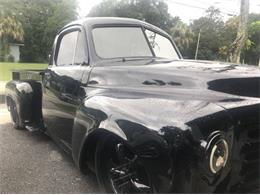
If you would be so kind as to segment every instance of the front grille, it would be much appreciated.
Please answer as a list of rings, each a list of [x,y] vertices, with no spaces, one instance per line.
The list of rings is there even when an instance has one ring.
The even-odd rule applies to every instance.
[[[240,152],[241,158],[242,163],[241,168],[239,175],[240,175],[242,180],[240,181],[239,190],[241,193],[256,192],[260,192],[260,180],[259,182],[260,176],[260,147],[259,126],[257,125],[253,125],[255,126],[249,126],[245,127],[246,129],[244,133],[244,137],[242,138],[243,142]]]

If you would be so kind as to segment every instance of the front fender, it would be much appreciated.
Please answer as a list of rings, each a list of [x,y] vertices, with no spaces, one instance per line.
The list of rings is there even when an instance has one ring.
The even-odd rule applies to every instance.
[[[169,155],[169,149],[167,143],[164,138],[159,135],[156,131],[152,130],[144,124],[131,119],[131,113],[123,113],[116,109],[109,108],[111,105],[115,105],[113,101],[109,102],[104,102],[106,98],[97,97],[99,98],[93,97],[94,98],[87,99],[82,103],[77,111],[73,129],[72,148],[73,159],[80,168],[81,166],[81,159],[84,151],[86,143],[90,137],[101,130],[107,134],[113,135],[120,139],[139,155],[147,166],[147,167],[153,175],[164,175],[170,169],[172,164]],[[158,166],[163,163],[160,162],[163,161],[165,165],[163,168],[158,169]],[[165,172],[162,174],[159,172]]]
[[[131,99],[100,96],[95,96],[85,100],[78,109],[73,132],[73,140],[72,144],[74,161],[80,166],[80,159],[87,139],[96,132],[101,129],[119,138],[135,151],[142,160],[152,176],[158,189],[163,189],[165,193],[171,191],[177,187],[181,191],[192,191],[194,187],[193,185],[196,179],[201,179],[201,175],[192,176],[188,178],[184,175],[193,173],[203,162],[203,146],[201,149],[201,142],[205,141],[212,132],[218,130],[228,131],[230,118],[225,110],[221,107],[210,103],[199,101],[187,101],[153,98],[135,98]],[[182,185],[179,186],[172,182],[175,178],[178,182],[177,176],[182,179]],[[217,184],[216,183],[209,188],[213,191]],[[181,172],[176,170],[176,165],[183,170]],[[200,189],[207,184],[202,182]]]

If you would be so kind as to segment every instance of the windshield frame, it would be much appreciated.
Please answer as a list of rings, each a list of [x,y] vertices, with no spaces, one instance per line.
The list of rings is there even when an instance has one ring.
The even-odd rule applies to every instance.
[[[98,24],[92,25],[92,27],[90,29],[90,34],[92,42],[92,44],[95,56],[100,60],[109,60],[128,59],[133,59],[137,58],[144,59],[167,59],[165,58],[161,58],[156,56],[152,47],[145,32],[146,29],[156,33],[168,39],[170,42],[178,57],[177,61],[178,60],[183,58],[182,57],[177,47],[168,34],[164,33],[161,32],[156,29],[151,27],[147,25],[133,24],[122,24],[110,23],[108,24]],[[94,41],[93,36],[93,30],[96,28],[105,28],[108,27],[122,27],[122,28],[126,27],[141,28],[143,34],[151,52],[152,56],[133,56],[117,57],[107,58],[103,58],[98,55],[96,50]]]

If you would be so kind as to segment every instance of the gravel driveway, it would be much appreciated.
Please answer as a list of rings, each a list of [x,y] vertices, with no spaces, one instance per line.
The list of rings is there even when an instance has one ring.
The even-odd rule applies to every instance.
[[[57,146],[49,137],[41,133],[33,133],[23,130],[16,130],[12,128],[8,113],[4,106],[1,103],[0,108],[0,193],[100,193],[95,176],[94,174],[85,175],[81,174],[74,164],[71,158],[61,150]]]

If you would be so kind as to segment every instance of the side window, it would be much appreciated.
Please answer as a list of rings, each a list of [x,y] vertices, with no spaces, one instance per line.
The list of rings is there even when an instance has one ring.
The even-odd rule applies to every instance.
[[[78,31],[74,31],[68,33],[63,36],[60,42],[58,52],[56,64],[59,66],[65,65],[69,65],[73,64],[73,60],[76,48],[77,39],[78,35]]]
[[[175,58],[173,59],[179,58],[177,53],[170,40],[167,38],[159,34],[152,31],[146,29],[145,32],[147,36],[149,42],[154,52],[156,57],[167,58],[171,58],[169,59]]]
[[[78,33],[77,44],[75,54],[74,60],[74,64],[82,64],[83,62],[86,63],[88,62],[88,58],[87,54],[86,47],[87,42],[84,35],[83,36],[83,31],[79,31]]]

